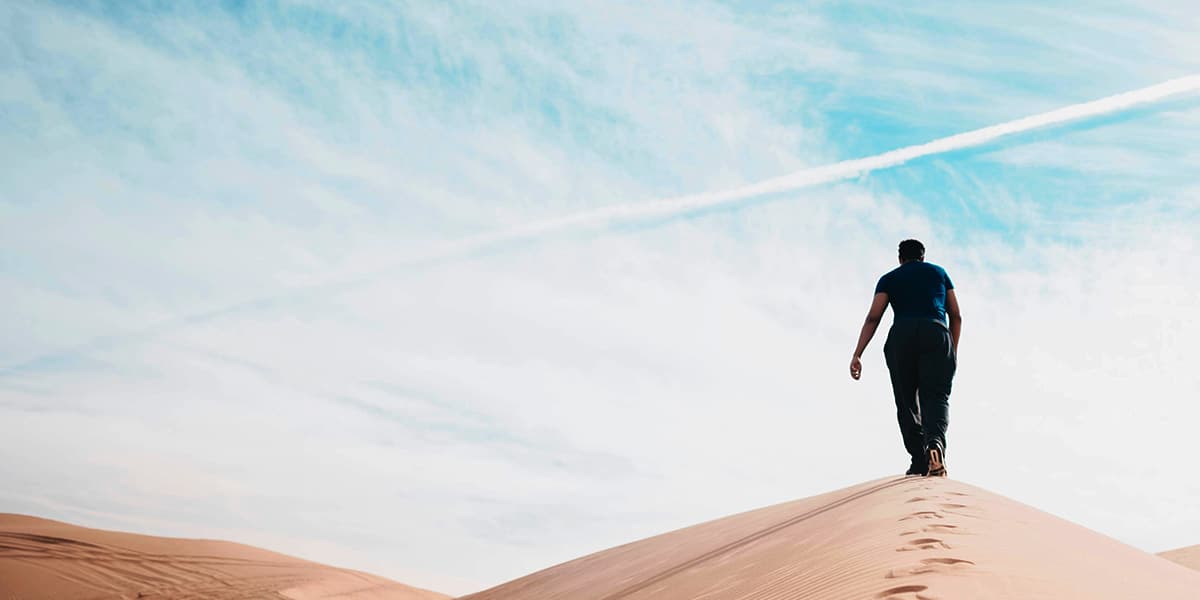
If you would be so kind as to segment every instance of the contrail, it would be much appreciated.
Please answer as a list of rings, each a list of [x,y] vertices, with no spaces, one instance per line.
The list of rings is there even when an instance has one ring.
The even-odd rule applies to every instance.
[[[97,338],[79,345],[0,368],[0,377],[17,373],[44,360],[83,354],[101,348],[142,340],[182,326],[208,321],[250,309],[267,308],[322,291],[330,291],[358,285],[393,269],[410,267],[468,255],[506,243],[535,240],[541,236],[577,229],[594,228],[681,216],[711,208],[736,205],[754,198],[857,177],[866,173],[903,164],[914,159],[983,145],[1003,137],[1088,118],[1115,113],[1182,94],[1200,91],[1200,74],[1174,79],[1151,86],[1010,121],[871,156],[803,170],[735,188],[607,207],[557,218],[542,220],[500,231],[441,244],[393,263],[389,268],[359,277],[295,288],[276,295],[225,306],[217,309],[173,318],[141,330]]]
[[[473,252],[498,243],[535,239],[540,236],[570,229],[603,226],[683,215],[711,208],[733,205],[756,197],[801,189],[817,185],[854,178],[873,171],[900,165],[915,159],[983,145],[1003,137],[1070,122],[1123,111],[1178,95],[1200,91],[1200,74],[1177,78],[1154,85],[1002,123],[867,157],[811,168],[722,191],[710,191],[669,198],[612,206],[562,217],[538,221],[501,231],[455,241],[418,258],[414,262]]]

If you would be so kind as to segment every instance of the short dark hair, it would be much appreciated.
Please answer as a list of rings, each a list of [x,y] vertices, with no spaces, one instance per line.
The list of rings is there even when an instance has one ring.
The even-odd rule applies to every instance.
[[[925,249],[922,243],[915,239],[907,239],[899,242],[898,253],[900,260],[924,260]]]

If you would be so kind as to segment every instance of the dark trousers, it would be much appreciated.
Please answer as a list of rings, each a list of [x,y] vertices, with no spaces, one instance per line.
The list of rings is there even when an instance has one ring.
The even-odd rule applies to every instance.
[[[897,417],[905,447],[915,464],[924,464],[926,459],[925,449],[935,444],[946,449],[945,436],[948,424],[949,397],[956,368],[956,359],[947,327],[937,321],[921,319],[897,319],[891,328],[884,346],[884,352],[891,379],[897,410]]]

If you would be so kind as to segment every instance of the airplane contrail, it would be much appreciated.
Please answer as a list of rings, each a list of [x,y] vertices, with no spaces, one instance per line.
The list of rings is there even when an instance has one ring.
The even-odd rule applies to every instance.
[[[363,283],[391,270],[468,255],[505,243],[536,240],[540,236],[582,228],[599,227],[686,215],[710,208],[735,205],[753,198],[853,178],[869,172],[899,165],[918,158],[979,146],[1003,137],[1088,118],[1115,113],[1175,96],[1200,91],[1200,73],[1106,97],[870,156],[803,170],[735,188],[607,207],[566,216],[537,221],[500,231],[444,243],[395,262],[390,267],[359,277],[294,288],[275,295],[173,318],[134,332],[100,337],[79,345],[0,368],[0,377],[17,373],[41,360],[86,353],[99,348],[144,339],[178,327],[207,321],[249,309],[268,307],[324,290],[332,290]]]
[[[847,160],[823,166],[806,169],[727,190],[703,192],[655,200],[611,206],[561,217],[537,221],[505,230],[457,240],[418,258],[413,262],[475,251],[499,243],[533,239],[539,236],[570,229],[611,225],[634,221],[683,215],[701,210],[730,205],[764,195],[780,193],[857,177],[873,171],[900,165],[915,159],[983,145],[1003,137],[1093,117],[1120,112],[1141,105],[1153,103],[1173,96],[1200,91],[1200,73],[1134,90],[918,144],[863,158]]]

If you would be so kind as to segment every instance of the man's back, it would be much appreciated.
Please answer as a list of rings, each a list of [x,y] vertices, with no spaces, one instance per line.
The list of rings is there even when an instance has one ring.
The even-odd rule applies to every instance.
[[[947,472],[944,462],[950,391],[957,366],[957,349],[962,320],[954,287],[944,269],[936,265],[924,262],[925,248],[918,240],[908,239],[899,244],[897,257],[900,265],[880,278],[850,364],[851,378],[858,380],[862,372],[862,355],[873,336],[889,303],[893,307],[895,318],[884,347],[897,410],[897,417],[905,447],[912,460],[906,474],[945,476]]]
[[[929,319],[946,323],[946,301],[947,291],[953,289],[953,284],[944,269],[937,265],[921,261],[910,261],[899,266],[881,277],[876,287],[875,293],[886,293],[896,319]]]

